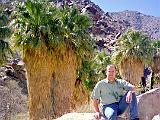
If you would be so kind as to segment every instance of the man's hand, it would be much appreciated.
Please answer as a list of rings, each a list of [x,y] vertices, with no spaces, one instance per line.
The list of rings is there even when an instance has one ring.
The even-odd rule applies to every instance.
[[[94,99],[92,100],[95,111],[94,117],[97,119],[100,119],[101,115],[99,108],[98,104],[99,106],[99,100]]]
[[[100,119],[101,115],[101,113],[99,112],[95,112],[94,116],[96,119]]]
[[[126,98],[126,102],[129,103],[131,103],[132,99],[132,91],[129,91],[127,94]]]

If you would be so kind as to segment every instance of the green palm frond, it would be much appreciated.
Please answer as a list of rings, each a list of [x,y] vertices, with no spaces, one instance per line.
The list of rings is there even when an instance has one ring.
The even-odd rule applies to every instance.
[[[157,41],[153,41],[152,43],[154,50],[155,55],[160,55],[160,40],[155,40]]]
[[[7,25],[9,20],[8,16],[6,15],[2,12],[0,12],[0,65],[1,65],[7,62],[8,59],[12,57],[13,54],[10,48],[9,43],[7,39],[8,38],[10,37],[11,33],[11,31]]]
[[[9,43],[3,40],[0,40],[0,65],[1,65],[7,62],[8,58],[11,58],[13,53],[12,54],[12,50],[10,48]]]
[[[10,36],[11,34],[11,30],[7,27],[9,26],[3,26],[1,27],[0,28],[0,38],[2,39]]]
[[[63,48],[64,45],[69,47],[73,49],[77,55],[83,57],[83,56],[88,54],[88,56],[91,51],[93,51],[94,44],[95,42],[86,31],[91,25],[91,21],[87,15],[82,15],[78,9],[76,7],[70,8],[66,6],[62,8],[56,8],[56,6],[52,5],[48,2],[42,1],[44,0],[39,1],[37,0],[35,1],[27,0],[25,4],[25,5],[18,4],[16,9],[14,23],[14,28],[13,26],[14,33],[12,37],[16,46],[20,47],[23,50],[30,48],[36,49],[36,47],[38,47],[43,44],[47,46],[48,48],[52,48],[56,49],[59,48]]]
[[[0,26],[5,26],[7,24],[8,18],[6,15],[1,12],[0,13]]]

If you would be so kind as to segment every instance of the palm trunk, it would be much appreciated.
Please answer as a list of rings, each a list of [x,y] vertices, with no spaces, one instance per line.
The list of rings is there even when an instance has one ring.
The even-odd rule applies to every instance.
[[[71,111],[74,107],[74,102],[72,105],[73,97],[73,91],[75,87],[76,76],[76,72],[77,64],[76,57],[73,51],[69,49],[65,49],[63,53],[62,53],[63,55],[56,60],[57,62],[57,64],[54,70],[54,75],[53,88],[54,86],[53,95],[53,101],[54,105],[53,109],[56,116],[54,117],[58,117],[66,113]]]
[[[46,51],[47,53],[47,49],[44,47],[39,49],[35,51],[34,50],[30,51],[26,51],[24,60],[26,64],[27,76],[28,83],[29,103],[29,112],[30,120],[40,120],[44,118],[49,119],[51,119],[51,117],[53,113],[52,93],[53,85],[52,87],[52,82],[53,80],[52,75],[54,67],[53,68],[51,56],[47,56]]]
[[[64,48],[63,52],[59,53],[58,51],[54,51],[54,55],[52,52],[52,55],[48,52],[46,47],[42,46],[44,47],[42,47],[35,51],[26,51],[25,58],[26,67],[27,71],[28,82],[29,100],[29,112],[30,120],[39,120],[44,119],[48,120],[54,118],[63,114],[70,111],[73,107],[71,102],[73,97],[74,84],[76,79],[76,68],[77,66],[76,61],[76,57],[73,51],[69,49],[65,48]]]
[[[154,55],[153,61],[154,65],[153,63],[152,69],[154,73],[154,74],[158,74],[160,71],[160,63],[159,65],[160,61],[160,56],[156,55],[155,57]]]
[[[128,58],[124,60],[123,61],[120,66],[120,73],[123,79],[128,81],[135,85],[138,85],[140,83],[141,79],[142,75],[143,77],[144,65],[143,63],[140,59],[133,57],[129,58]]]

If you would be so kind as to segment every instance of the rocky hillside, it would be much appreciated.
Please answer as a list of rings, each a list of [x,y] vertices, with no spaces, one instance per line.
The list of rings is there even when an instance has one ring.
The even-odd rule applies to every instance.
[[[93,24],[94,26],[87,31],[90,32],[93,37],[97,39],[97,44],[100,48],[104,48],[106,44],[110,46],[112,46],[116,41],[118,37],[125,32],[128,28],[132,28],[137,30],[141,30],[145,32],[153,39],[160,39],[160,18],[142,14],[142,13],[134,11],[128,11],[118,12],[108,13],[110,12],[105,13],[100,7],[89,0],[64,0],[57,0],[56,4],[60,6],[66,4],[67,4],[70,6],[74,5],[78,5],[82,13],[86,12],[89,13],[90,16],[93,22]]]
[[[116,20],[124,20],[129,22],[132,28],[139,30],[141,30],[147,32],[151,38],[156,39],[160,39],[160,17],[156,17],[142,14],[142,13],[134,11],[130,11],[126,10],[127,11],[117,12],[109,13],[112,18]]]

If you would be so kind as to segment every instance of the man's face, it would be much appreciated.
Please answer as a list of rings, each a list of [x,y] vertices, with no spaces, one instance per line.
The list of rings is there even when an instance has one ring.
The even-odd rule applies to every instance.
[[[115,79],[116,74],[116,70],[114,65],[110,65],[112,66],[108,66],[106,70],[106,74],[109,81],[114,81]]]

